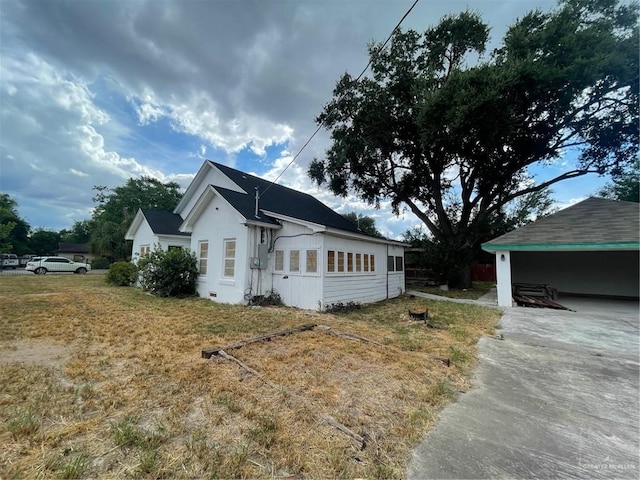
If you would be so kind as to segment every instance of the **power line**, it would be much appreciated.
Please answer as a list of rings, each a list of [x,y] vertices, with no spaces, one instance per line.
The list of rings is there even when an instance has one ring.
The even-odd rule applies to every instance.
[[[320,124],[304,144],[294,156],[293,158],[282,171],[269,185],[260,195],[264,195],[278,180],[295,161],[322,128],[322,124]],[[419,0],[414,0],[413,3],[396,25],[386,39],[378,48],[375,52],[375,54],[379,53],[383,49],[384,49],[392,37],[396,30],[398,30],[400,26],[416,5]],[[367,71],[371,64],[371,54],[368,62],[354,82],[358,82]]]

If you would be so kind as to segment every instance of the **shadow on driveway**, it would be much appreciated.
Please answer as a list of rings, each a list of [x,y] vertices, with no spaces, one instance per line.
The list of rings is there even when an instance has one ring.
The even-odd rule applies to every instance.
[[[577,312],[524,308],[506,308],[498,334],[504,335],[504,340],[485,337],[479,343],[479,363],[474,380],[476,388],[462,395],[457,402],[444,409],[436,426],[414,452],[407,471],[408,479],[452,478],[639,478],[640,474],[640,367],[639,309],[637,301],[617,301],[566,297],[557,301]]]

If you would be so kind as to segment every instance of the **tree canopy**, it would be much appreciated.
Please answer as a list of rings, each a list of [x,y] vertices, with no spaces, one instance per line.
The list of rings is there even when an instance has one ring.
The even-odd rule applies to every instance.
[[[29,245],[29,235],[31,227],[25,220],[20,217],[17,208],[19,204],[7,194],[0,194],[0,253],[6,253],[10,252],[19,255],[23,255],[31,252]]]
[[[91,222],[91,239],[90,244],[92,252],[109,258],[113,260],[125,260],[131,253],[129,245],[124,236],[138,209],[143,208],[172,211],[178,203],[181,197],[179,184],[172,182],[165,183],[150,177],[143,176],[135,179],[131,178],[122,186],[117,187],[111,190],[103,186],[94,187],[95,192],[94,201],[98,204],[94,210]]]
[[[349,212],[349,213],[341,215],[345,218],[351,222],[355,225],[364,233],[372,236],[379,237],[384,236],[377,229],[375,223],[375,219],[371,217],[353,212]]]
[[[470,261],[488,229],[513,201],[567,179],[589,174],[604,174],[633,160],[638,150],[638,41],[637,4],[623,4],[613,0],[565,0],[553,12],[530,11],[509,28],[497,49],[487,55],[489,28],[478,15],[469,11],[443,18],[439,24],[421,34],[412,30],[395,32],[388,48],[370,44],[371,76],[357,80],[345,73],[336,84],[333,97],[316,120],[331,132],[332,143],[324,159],[314,159],[309,168],[309,176],[320,184],[326,183],[333,193],[345,196],[350,190],[377,207],[383,199],[390,199],[395,213],[407,207],[423,222],[435,240],[447,245],[454,254],[461,286],[470,286]],[[529,167],[554,165],[555,175],[540,182],[533,178]],[[575,155],[575,161],[558,162]]]
[[[612,173],[611,178],[611,182],[602,189],[598,194],[603,197],[623,201],[627,201],[640,203],[640,159],[637,159],[635,163],[630,167],[621,169]]]

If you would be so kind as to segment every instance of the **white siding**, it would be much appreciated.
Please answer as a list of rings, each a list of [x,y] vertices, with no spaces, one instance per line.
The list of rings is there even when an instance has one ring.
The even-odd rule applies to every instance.
[[[153,251],[156,245],[160,245],[161,248],[166,251],[170,246],[175,246],[189,249],[191,244],[190,238],[186,236],[158,236],[153,233],[147,221],[143,217],[143,219],[135,234],[132,247],[132,256],[131,261],[137,263],[140,257],[141,247],[143,246],[149,246],[150,251]]]
[[[157,237],[153,233],[145,218],[143,220],[135,233],[132,249],[132,257],[131,261],[136,264],[140,258],[141,245],[149,245],[152,251],[154,247],[154,243],[158,242]]]
[[[511,252],[512,279],[513,283],[538,283],[549,284],[562,293],[632,297],[639,297],[639,251],[600,251],[598,252]]]
[[[208,240],[208,257],[207,276],[199,276],[197,288],[199,296],[223,303],[244,303],[244,297],[248,266],[248,259],[246,253],[248,249],[248,240],[247,227],[240,223],[242,219],[227,204],[216,197],[206,206],[194,225],[191,237],[191,249],[197,253],[199,241]],[[235,275],[233,279],[223,279],[224,239],[236,239]]]
[[[394,298],[402,294],[406,290],[405,281],[404,248],[390,245],[388,248],[387,256],[392,256],[395,260],[398,256],[402,258],[402,270],[400,271],[389,272],[388,290],[389,298]],[[386,259],[384,259],[385,263],[384,264],[385,272],[387,267]]]
[[[287,305],[305,309],[318,309],[322,301],[322,280],[323,262],[321,250],[323,238],[322,234],[316,233],[305,227],[287,222],[283,222],[283,229],[275,231],[273,251],[269,255],[269,271],[271,279],[271,287],[280,294],[283,302]],[[316,250],[318,262],[317,273],[306,273],[306,250]],[[290,267],[290,253],[293,249],[300,252],[300,268],[298,272],[291,272]],[[279,272],[274,271],[276,250],[284,251],[284,270]],[[270,282],[266,278],[265,285]]]
[[[404,290],[404,273],[387,273],[387,255],[393,255],[403,256],[403,248],[369,242],[327,236],[324,243],[323,263],[326,263],[328,251],[360,253],[361,254],[375,255],[375,272],[327,272],[326,264],[324,268],[323,297],[323,307],[334,303],[351,301],[362,303],[369,303],[399,296]]]

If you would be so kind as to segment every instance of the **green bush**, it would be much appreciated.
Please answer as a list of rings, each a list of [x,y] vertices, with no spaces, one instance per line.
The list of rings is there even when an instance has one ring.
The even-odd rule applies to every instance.
[[[109,266],[109,270],[106,276],[105,281],[110,284],[120,286],[131,286],[137,279],[138,270],[135,264],[128,262],[115,262]]]
[[[95,259],[91,262],[92,270],[107,269],[108,269],[110,264],[109,259],[102,257],[101,258],[97,258]]]
[[[161,297],[175,297],[190,296],[196,294],[196,285],[198,274],[197,259],[194,253],[186,249],[173,249],[169,251],[164,251],[157,244],[154,250],[140,260],[138,264],[140,276],[139,280],[143,289]]]

